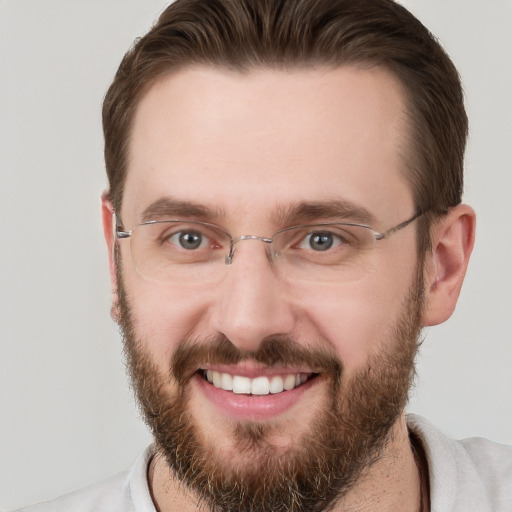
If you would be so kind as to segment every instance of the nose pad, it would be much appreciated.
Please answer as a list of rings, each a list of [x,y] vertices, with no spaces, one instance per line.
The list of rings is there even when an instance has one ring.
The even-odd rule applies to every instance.
[[[256,351],[264,339],[272,336],[291,334],[295,323],[293,309],[283,285],[278,278],[271,263],[267,250],[262,250],[261,244],[253,244],[249,243],[237,248],[237,253],[231,264],[226,267],[226,276],[218,288],[212,314],[213,328],[228,338],[235,346],[244,351]]]
[[[225,258],[225,262],[228,266],[232,263],[236,249],[235,245],[240,241],[249,240],[254,240],[264,242],[267,246],[267,254],[269,261],[272,261],[271,249],[272,239],[264,237],[253,235],[243,235],[238,237],[231,240],[230,249],[229,253]]]

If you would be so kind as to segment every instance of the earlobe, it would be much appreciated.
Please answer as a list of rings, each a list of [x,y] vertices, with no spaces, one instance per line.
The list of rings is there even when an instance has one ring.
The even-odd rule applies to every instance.
[[[466,205],[458,205],[449,212],[432,230],[432,251],[426,256],[424,277],[425,283],[425,306],[422,320],[425,327],[439,324],[447,320],[452,314],[456,305],[465,275],[474,243],[476,219],[475,213],[472,208]]]
[[[108,191],[104,191],[101,198],[102,212],[102,220],[104,236],[107,247],[108,258],[111,283],[112,297],[111,316],[114,321],[118,322],[119,318],[119,304],[118,297],[117,274],[117,268],[115,258],[114,216],[114,209],[110,199],[110,195]]]

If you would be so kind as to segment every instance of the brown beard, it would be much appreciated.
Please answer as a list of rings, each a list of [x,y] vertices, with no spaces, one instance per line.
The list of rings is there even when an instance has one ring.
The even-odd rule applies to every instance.
[[[275,337],[263,340],[256,352],[242,352],[225,337],[200,340],[183,340],[172,355],[168,374],[162,376],[145,347],[150,343],[137,337],[121,275],[118,275],[119,321],[123,333],[128,370],[145,421],[152,431],[158,451],[179,480],[194,492],[200,504],[215,512],[260,512],[264,511],[283,512],[327,511],[354,486],[358,479],[379,458],[390,439],[391,428],[403,412],[414,373],[414,359],[417,351],[423,298],[423,287],[419,278],[415,283],[392,330],[378,346],[387,348],[372,355],[367,366],[347,382],[342,383],[343,365],[337,356],[321,349],[305,348],[289,337]],[[278,453],[267,439],[276,426],[258,422],[240,422],[231,434],[238,453],[244,454],[248,464],[230,468],[226,462],[219,460],[214,446],[207,446],[198,430],[187,403],[190,397],[190,379],[196,369],[206,363],[232,364],[244,360],[254,360],[267,366],[304,364],[318,372],[328,385],[328,399],[300,440],[286,454]],[[166,384],[177,382],[177,391],[173,397],[165,392]]]

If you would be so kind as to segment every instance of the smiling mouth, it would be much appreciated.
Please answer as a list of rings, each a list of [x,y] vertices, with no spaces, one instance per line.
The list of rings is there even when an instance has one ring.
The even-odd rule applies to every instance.
[[[232,392],[236,394],[255,395],[260,395],[277,394],[297,388],[318,375],[315,373],[293,373],[280,375],[266,376],[260,376],[253,378],[210,370],[199,369],[198,372],[208,383],[219,389]]]

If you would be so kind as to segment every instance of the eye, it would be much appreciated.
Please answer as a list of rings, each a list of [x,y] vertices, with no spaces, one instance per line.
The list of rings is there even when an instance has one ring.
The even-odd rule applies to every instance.
[[[195,250],[210,246],[210,239],[198,230],[187,230],[185,231],[180,231],[171,235],[167,239],[168,242],[181,248],[187,250]]]
[[[317,251],[321,252],[326,251],[334,247],[338,247],[344,243],[344,240],[338,235],[332,232],[328,231],[319,231],[307,234],[306,236],[298,245],[299,249],[303,249]]]

